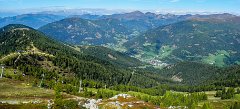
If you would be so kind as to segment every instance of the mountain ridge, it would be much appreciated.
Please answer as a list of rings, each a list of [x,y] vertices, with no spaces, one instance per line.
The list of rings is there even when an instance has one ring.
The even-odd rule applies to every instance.
[[[21,15],[20,15],[9,17],[0,18],[0,27],[3,27],[9,24],[21,24],[29,26],[35,28],[35,29],[52,22],[57,21],[66,17],[62,16],[61,16],[50,14],[23,14]]]
[[[109,19],[97,20],[98,21],[93,20],[89,20],[78,18],[68,18],[52,23],[51,23],[40,28],[38,29],[41,31],[50,36],[52,36],[57,39],[62,41],[65,42],[76,44],[82,44],[86,43],[86,45],[88,44],[99,45],[109,43],[116,43],[117,40],[114,38],[124,36],[127,34],[131,34],[131,31],[126,29],[118,20],[113,19]]]
[[[180,61],[183,60],[193,61],[197,59],[197,57],[202,58],[201,56],[209,56],[209,58],[214,58],[213,54],[218,57],[219,54],[225,54],[224,61],[230,55],[234,57],[230,60],[234,59],[236,61],[238,60],[237,56],[235,52],[239,51],[239,47],[234,46],[239,44],[239,27],[239,22],[235,22],[240,18],[235,16],[235,18],[215,20],[211,19],[211,20],[206,19],[202,20],[197,19],[193,19],[176,23],[158,27],[158,28],[150,30],[143,34],[130,41],[125,44],[130,51],[130,53],[139,52],[140,53],[146,51],[151,52],[153,57],[159,55],[160,60],[164,58],[168,60],[167,58],[172,57],[176,59],[179,58]],[[209,60],[212,61],[218,61],[216,60]],[[236,63],[232,61],[231,63]],[[223,63],[228,63],[227,61]],[[209,63],[211,62],[206,62]]]
[[[87,49],[83,50],[83,52],[76,50],[76,48],[70,46],[56,41],[56,40],[49,39],[49,37],[38,31],[26,26],[22,25],[9,25],[1,29],[0,35],[2,44],[0,44],[0,57],[6,56],[8,58],[1,58],[4,60],[0,62],[8,67],[12,67],[19,70],[23,70],[26,74],[40,78],[42,71],[49,72],[48,76],[58,78],[62,77],[66,78],[75,75],[75,77],[84,79],[89,80],[97,81],[106,84],[110,85],[123,84],[127,84],[142,87],[150,87],[158,85],[162,81],[170,80],[163,78],[158,74],[153,72],[137,73],[141,70],[136,69],[134,76],[131,75],[133,70],[128,67],[137,67],[142,63],[135,63],[135,59],[132,58],[120,53],[121,52],[115,52],[108,49],[93,47],[93,51],[98,51],[106,53],[105,55],[99,56],[95,52],[95,56]],[[138,79],[139,77],[149,81],[142,81]],[[153,77],[150,75],[157,75],[159,76]],[[37,75],[34,73],[36,71]]]

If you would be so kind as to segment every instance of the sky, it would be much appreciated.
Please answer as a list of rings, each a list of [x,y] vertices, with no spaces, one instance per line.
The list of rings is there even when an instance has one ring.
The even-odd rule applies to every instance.
[[[150,10],[168,12],[172,13],[177,12],[218,12],[235,13],[240,14],[240,0],[0,0],[0,12],[20,11],[25,10],[29,11],[34,10],[40,11],[44,9],[46,9],[50,10],[68,8],[66,9],[93,8],[110,9],[115,10],[113,9],[135,10]]]

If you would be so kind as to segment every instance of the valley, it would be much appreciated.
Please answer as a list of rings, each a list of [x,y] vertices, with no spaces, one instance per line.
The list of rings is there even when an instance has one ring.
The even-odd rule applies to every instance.
[[[68,9],[61,11],[45,11],[0,18],[0,96],[0,108],[3,109],[240,109],[240,19],[239,15],[226,13],[202,14],[178,14],[138,11],[112,13],[113,10],[108,12],[112,14],[96,14],[104,10],[99,9],[99,12],[92,13],[87,9],[72,13],[83,13],[81,14],[70,14],[74,9]],[[180,0],[171,2],[184,2]]]

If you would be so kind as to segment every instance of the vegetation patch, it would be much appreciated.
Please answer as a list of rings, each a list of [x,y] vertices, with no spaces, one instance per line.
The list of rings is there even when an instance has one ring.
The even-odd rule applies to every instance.
[[[32,87],[32,85],[29,85],[25,83],[20,81],[14,80],[3,78],[1,79],[0,80],[0,98],[3,99],[19,98],[24,99],[49,99],[53,98],[54,94],[55,93],[51,90],[42,89],[37,87]]]
[[[214,54],[209,54],[209,56],[204,57],[202,61],[205,63],[215,65],[221,67],[225,66],[226,64],[224,61],[226,58],[230,56],[230,55],[227,51],[223,50],[219,50]]]
[[[159,58],[162,59],[163,59],[171,55],[171,54],[174,49],[174,47],[172,47],[169,45],[164,45],[166,46],[162,46],[159,53]]]

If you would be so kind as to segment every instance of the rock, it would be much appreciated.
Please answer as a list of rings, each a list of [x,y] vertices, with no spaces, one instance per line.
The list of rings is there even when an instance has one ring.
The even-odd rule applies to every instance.
[[[51,106],[55,103],[51,100],[48,100],[48,103],[47,108],[50,109],[53,107]]]
[[[82,106],[88,109],[99,109],[99,108],[97,104],[103,100],[101,99],[96,100],[94,99],[88,99],[87,102]]]
[[[117,99],[119,97],[127,98],[132,97],[130,95],[126,94],[119,94],[117,95],[116,95],[111,98],[110,99],[110,100]]]
[[[130,108],[134,106],[132,105],[128,105],[129,108],[130,106]]]

